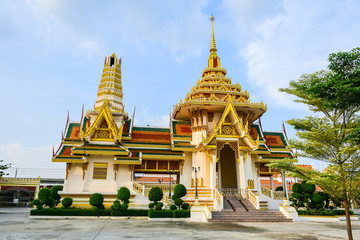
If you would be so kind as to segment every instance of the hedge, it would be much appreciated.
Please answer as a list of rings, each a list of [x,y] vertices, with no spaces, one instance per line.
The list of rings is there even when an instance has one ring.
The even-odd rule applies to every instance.
[[[35,209],[31,210],[30,215],[52,216],[110,216],[111,214],[111,210],[107,209],[103,210],[97,209],[98,210],[88,209],[62,209],[46,208],[41,210]]]
[[[135,209],[115,211],[108,209],[103,210],[99,209],[94,210],[92,209],[74,209],[76,208],[68,209],[62,209],[46,208],[41,210],[35,209],[31,210],[30,215],[45,216],[147,216],[151,218],[190,218],[190,211],[184,210],[155,210],[139,209]]]
[[[174,210],[173,213],[173,218],[190,218],[190,211],[184,210]]]
[[[130,209],[128,210],[112,211],[111,214],[111,216],[148,216],[148,210],[146,209]]]
[[[172,218],[173,216],[173,211],[171,210],[148,210],[148,214],[149,218]]]
[[[332,216],[341,215],[345,215],[345,210],[335,210],[325,211],[307,210],[298,210],[298,215],[306,215],[323,216]],[[353,211],[350,210],[350,215],[352,215],[354,214]]]
[[[184,210],[149,210],[149,215],[148,213],[149,218],[190,218],[190,211]]]

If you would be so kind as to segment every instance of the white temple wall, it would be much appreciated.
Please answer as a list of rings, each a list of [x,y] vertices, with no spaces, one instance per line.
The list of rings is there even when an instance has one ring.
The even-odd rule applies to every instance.
[[[112,192],[114,191],[115,183],[113,165],[113,161],[114,161],[112,156],[88,156],[87,159],[89,163],[85,177],[84,192]],[[94,163],[94,162],[101,163],[108,163],[107,172],[107,178],[105,179],[93,179]]]
[[[132,189],[131,182],[131,175],[130,166],[128,165],[119,165],[118,168],[116,183],[115,185],[116,187],[115,191],[119,190],[120,188],[124,186],[128,188],[128,189]]]
[[[181,176],[180,177],[180,183],[184,185],[187,188],[191,188],[192,169],[192,159],[193,153],[185,153],[185,159],[183,167]]]
[[[259,156],[257,155],[251,155],[252,159],[251,170],[252,168],[252,173],[254,181],[254,188],[260,191],[261,191],[260,183],[259,178],[257,172],[256,164],[255,163],[259,161]]]
[[[211,181],[210,175],[212,174],[212,164],[209,162],[212,161],[212,158],[208,157],[205,151],[205,171],[204,184],[206,187],[210,187],[211,183],[210,181]]]
[[[253,162],[252,159],[252,155],[249,154],[244,162],[245,172],[246,185],[247,187],[248,180],[251,179],[253,180],[254,179],[253,175],[252,166]]]
[[[72,163],[69,170],[67,179],[65,180],[63,192],[80,192],[82,191],[83,181],[82,176],[83,172],[82,168],[82,164],[78,164]]]

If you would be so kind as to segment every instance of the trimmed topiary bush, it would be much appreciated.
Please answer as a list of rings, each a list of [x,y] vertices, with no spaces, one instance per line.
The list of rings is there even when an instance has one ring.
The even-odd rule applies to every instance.
[[[163,196],[163,193],[161,188],[157,187],[152,187],[149,192],[148,199],[151,201],[153,201],[155,209],[161,210],[161,207],[158,207],[158,202],[162,200]],[[149,209],[150,207],[151,206],[153,206],[149,204]]]
[[[177,206],[175,205],[170,205],[170,210],[177,210]]]
[[[292,189],[293,193],[289,199],[292,203],[290,204],[296,209],[297,209],[301,207],[305,207],[309,210],[311,208],[316,208],[316,204],[319,204],[317,207],[320,208],[318,209],[323,208],[320,204],[320,202],[314,203],[316,202],[311,200],[311,196],[314,194],[316,187],[314,184],[310,184],[305,181],[304,181],[300,183],[302,184],[297,183],[293,184]]]
[[[283,191],[283,188],[284,187],[280,186],[276,188],[275,191]]]
[[[124,209],[124,210],[128,208],[129,200],[131,196],[130,191],[127,187],[122,187],[118,190],[117,197],[122,203],[122,209]]]
[[[38,196],[39,200],[41,201],[41,205],[45,205],[51,208],[53,208],[56,202],[51,196],[51,190],[47,188],[43,188],[39,191]]]
[[[56,185],[52,187],[51,190],[51,198],[55,200],[55,206],[57,206],[60,202],[61,197],[58,193],[58,191],[62,191],[63,190],[63,186],[59,185]]]
[[[149,192],[148,200],[149,198],[149,200],[154,202],[155,204],[163,198],[163,193],[161,188],[159,187],[152,187]]]
[[[158,202],[156,205],[155,210],[161,210],[164,204],[162,202]]]
[[[125,204],[125,202],[122,206],[123,211],[124,210],[127,210],[128,208],[128,204]]]
[[[122,201],[129,200],[130,198],[130,190],[126,187],[122,187],[118,190],[117,197],[118,199]]]
[[[184,202],[183,201],[181,198],[187,195],[187,191],[185,186],[181,184],[177,184],[174,188],[174,195],[172,197],[173,200],[175,205],[179,207],[177,208],[180,210]]]
[[[116,199],[113,203],[112,207],[111,205],[111,210],[113,210],[117,211],[121,210],[121,205],[119,201],[117,200]]]
[[[174,196],[177,196],[177,198],[181,198],[185,196],[186,196],[187,192],[186,187],[182,184],[177,184],[174,188]]]
[[[98,209],[104,209],[104,205],[103,204],[104,198],[102,194],[98,193],[95,193],[91,195],[89,201],[90,205],[97,208]]]
[[[38,198],[42,200],[45,199],[47,199],[51,197],[51,190],[47,188],[44,188],[40,189],[40,190],[38,194]]]
[[[189,203],[183,203],[181,207],[183,210],[189,210],[190,206]]]
[[[65,208],[70,208],[73,202],[73,199],[70,197],[64,197],[61,203],[63,204],[61,205]]]
[[[180,209],[183,203],[183,200],[180,198],[176,198],[178,199],[175,199],[174,203],[177,207],[178,205],[179,210]]]
[[[39,199],[36,199],[32,201],[33,205],[40,205],[41,203]]]
[[[155,204],[153,203],[149,203],[148,205],[149,209],[153,209],[155,206]]]

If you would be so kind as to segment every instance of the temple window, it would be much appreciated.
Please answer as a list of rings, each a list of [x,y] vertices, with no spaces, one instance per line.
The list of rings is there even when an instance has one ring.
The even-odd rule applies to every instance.
[[[93,175],[93,179],[105,179],[105,181],[107,177],[107,173],[108,163],[96,163],[95,161],[94,166]]]
[[[114,57],[111,57],[110,60],[110,66],[113,66],[114,65],[114,61],[115,61]]]

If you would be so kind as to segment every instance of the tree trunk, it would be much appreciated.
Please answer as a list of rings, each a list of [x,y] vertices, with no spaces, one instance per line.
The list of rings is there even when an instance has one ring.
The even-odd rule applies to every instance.
[[[350,215],[349,208],[349,203],[347,197],[344,202],[345,212],[346,216],[347,228],[348,238],[349,240],[353,240],[352,231]]]

